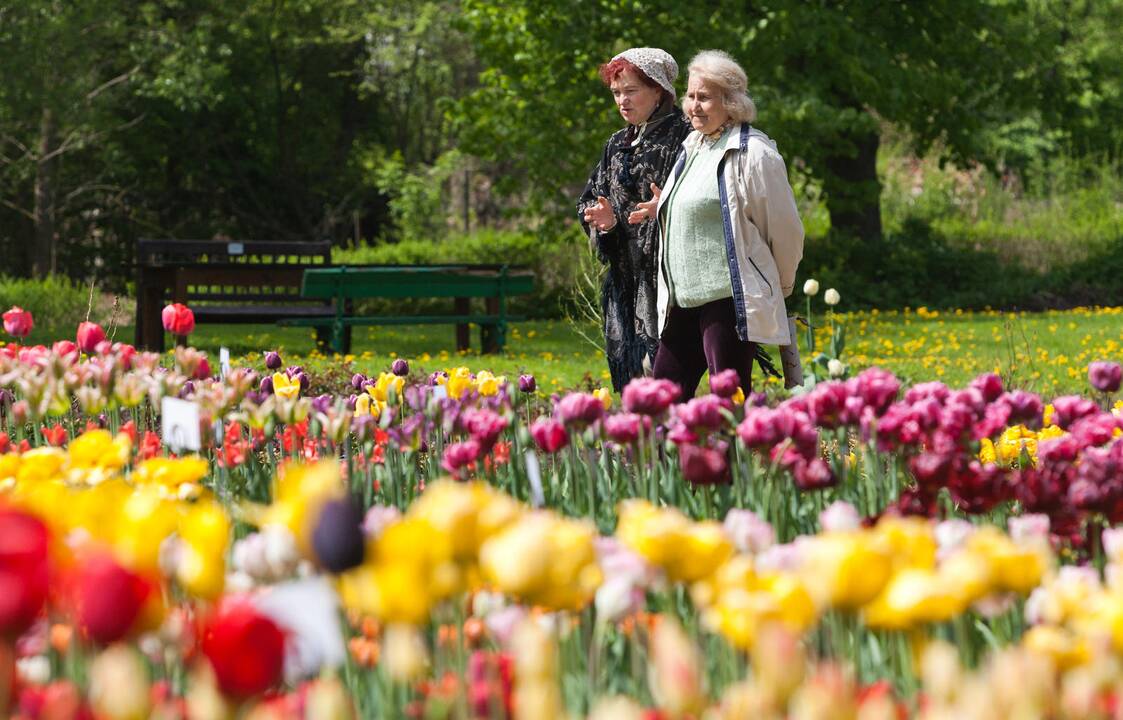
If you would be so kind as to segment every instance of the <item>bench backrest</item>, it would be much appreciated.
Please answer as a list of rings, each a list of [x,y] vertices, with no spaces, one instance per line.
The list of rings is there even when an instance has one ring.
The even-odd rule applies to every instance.
[[[303,276],[302,295],[307,298],[388,298],[395,299],[449,297],[497,297],[532,293],[534,288],[534,277],[526,268],[495,265],[448,264],[444,265],[408,265],[344,266],[306,269]]]
[[[304,269],[330,265],[331,242],[321,242],[178,240],[140,239],[137,248],[137,272],[142,282],[146,273],[164,273],[174,299],[190,303],[199,302],[244,304],[305,302],[300,293]]]
[[[175,240],[142,238],[137,241],[137,264],[140,268],[188,265],[223,265],[236,264],[259,265],[329,265],[331,261],[331,241],[303,242],[277,241],[247,241],[239,242],[215,240]]]

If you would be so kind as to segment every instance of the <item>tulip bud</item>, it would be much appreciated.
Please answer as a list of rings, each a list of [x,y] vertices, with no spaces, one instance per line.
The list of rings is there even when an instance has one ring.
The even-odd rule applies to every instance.
[[[819,291],[820,287],[818,281],[809,278],[805,283],[803,287],[804,294],[810,297],[816,295]]]
[[[130,720],[149,717],[150,693],[147,667],[140,655],[127,645],[114,645],[102,653],[94,660],[89,669],[89,698],[96,716],[108,720]]]
[[[845,373],[846,367],[843,362],[836,358],[832,358],[828,360],[828,372],[831,377],[835,378],[840,377]]]
[[[410,682],[420,677],[425,671],[428,665],[428,655],[424,642],[417,629],[407,625],[390,625],[386,630],[383,640],[382,661],[387,673],[392,680],[399,682]]]
[[[829,288],[824,295],[824,301],[827,305],[832,306],[837,305],[840,301],[840,295],[838,291],[833,288]]]
[[[31,313],[17,306],[14,306],[2,315],[5,332],[15,337],[25,337],[30,333],[34,326],[33,318]]]
[[[180,303],[174,303],[164,308],[161,315],[162,322],[164,329],[173,334],[183,336],[188,335],[194,330],[195,324],[195,319],[192,311],[187,307]]]
[[[38,616],[46,600],[48,589],[48,529],[37,517],[17,511],[0,511],[0,636],[15,636],[27,629]]]
[[[264,359],[266,367],[271,370],[277,370],[282,366],[283,362],[281,356],[276,351],[269,351],[265,353]]]
[[[96,642],[108,644],[121,639],[132,629],[153,589],[153,584],[144,578],[121,566],[111,556],[99,555],[83,561],[78,567],[75,588],[75,601],[78,625],[87,637]]]
[[[1088,364],[1088,376],[1090,384],[1097,390],[1104,393],[1114,393],[1118,391],[1123,381],[1123,368],[1117,363],[1105,361],[1099,361]]]
[[[519,376],[518,383],[518,387],[519,391],[527,394],[535,392],[537,387],[536,384],[536,380],[534,376],[529,374],[524,374]]]
[[[319,518],[312,534],[312,546],[317,560],[322,567],[333,573],[340,573],[361,564],[364,556],[365,542],[363,531],[364,516],[360,509],[350,497],[326,502],[320,512]]]
[[[78,327],[76,337],[79,348],[84,352],[88,354],[93,353],[99,344],[106,339],[105,331],[96,323],[88,322],[81,322]]]
[[[228,597],[207,623],[202,639],[202,651],[211,663],[219,687],[226,695],[238,698],[250,697],[261,693],[281,681],[284,659],[285,635],[273,620],[258,612],[251,603],[242,598]]]
[[[409,376],[409,364],[405,359],[399,358],[394,360],[391,366],[391,372],[395,375],[401,377]]]
[[[269,395],[273,394],[273,380],[272,376],[267,375],[261,379],[259,386],[260,392]]]

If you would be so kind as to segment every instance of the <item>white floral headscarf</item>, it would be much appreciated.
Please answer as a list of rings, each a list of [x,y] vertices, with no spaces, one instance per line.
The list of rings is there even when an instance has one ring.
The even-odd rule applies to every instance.
[[[649,78],[675,97],[674,82],[678,75],[679,69],[678,64],[672,56],[662,49],[644,47],[642,48],[631,48],[615,56],[612,60],[621,59],[626,60],[635,66]]]

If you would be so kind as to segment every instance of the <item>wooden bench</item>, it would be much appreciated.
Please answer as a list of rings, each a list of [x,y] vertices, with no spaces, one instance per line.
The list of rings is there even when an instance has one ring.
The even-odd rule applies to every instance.
[[[534,292],[534,276],[524,268],[492,265],[449,264],[445,265],[388,265],[342,266],[308,269],[304,272],[301,294],[306,299],[333,300],[335,312],[332,318],[293,317],[280,320],[281,325],[307,326],[330,330],[329,346],[334,352],[348,353],[350,343],[346,330],[354,326],[369,325],[455,324],[458,351],[469,349],[469,322],[481,327],[481,351],[498,352],[504,347],[508,322],[517,319],[507,312],[508,297]],[[454,302],[453,314],[356,316],[348,312],[347,302],[371,298],[398,300],[437,298],[452,298]],[[485,312],[471,313],[471,298],[484,298]]]
[[[182,302],[192,309],[197,324],[241,324],[272,323],[282,318],[324,319],[329,325],[336,312],[334,301],[301,297],[301,286],[306,269],[331,265],[331,242],[297,242],[139,239],[137,247],[136,278],[137,285],[136,344],[138,348],[160,351],[164,350],[164,331],[161,319],[162,308],[169,302]]]

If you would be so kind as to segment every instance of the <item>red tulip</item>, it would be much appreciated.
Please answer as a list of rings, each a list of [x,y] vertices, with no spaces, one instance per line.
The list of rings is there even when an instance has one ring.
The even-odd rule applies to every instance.
[[[49,582],[48,573],[48,532],[44,524],[36,517],[13,510],[2,510],[0,514],[0,635],[15,636],[27,629],[39,614],[46,600]]]
[[[26,337],[31,331],[34,325],[33,318],[31,313],[17,306],[13,306],[12,308],[3,314],[3,318],[4,328],[7,333],[15,337]]]
[[[241,698],[257,695],[276,685],[282,678],[285,644],[285,635],[274,621],[258,612],[245,598],[232,597],[224,601],[207,623],[202,640],[202,651],[212,665],[219,686],[226,695]]]
[[[193,313],[189,308],[180,303],[175,303],[165,307],[162,312],[162,320],[163,326],[167,331],[177,335],[187,335],[191,333],[195,326],[195,321]]]
[[[79,324],[76,337],[77,343],[82,351],[89,354],[95,351],[98,344],[105,340],[106,336],[104,331],[98,324],[86,321]]]
[[[74,599],[78,626],[87,637],[96,642],[109,644],[122,638],[132,629],[154,587],[148,580],[118,564],[110,555],[96,555],[84,560],[77,569],[74,587]]]

